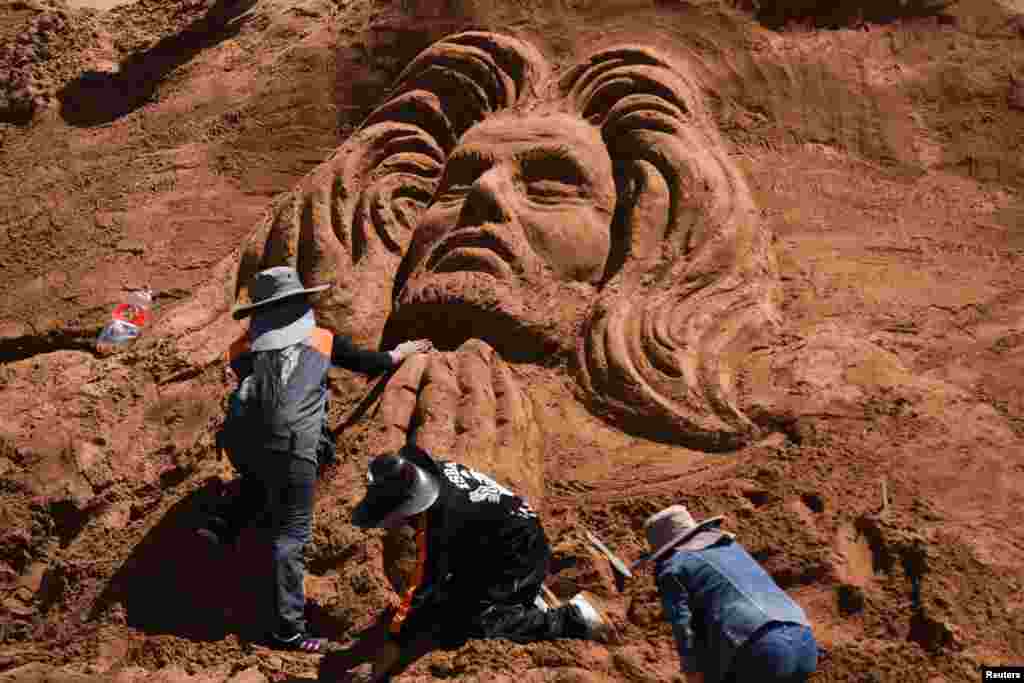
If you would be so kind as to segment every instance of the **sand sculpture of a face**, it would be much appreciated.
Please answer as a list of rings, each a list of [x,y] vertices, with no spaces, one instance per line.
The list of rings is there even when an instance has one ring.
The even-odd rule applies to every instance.
[[[475,353],[493,372],[490,402],[506,400],[516,383],[506,364],[533,363],[570,368],[589,407],[618,429],[710,451],[739,446],[759,431],[738,404],[736,385],[743,357],[756,337],[776,323],[777,276],[769,239],[746,187],[712,121],[687,63],[639,44],[603,49],[553,77],[546,59],[524,40],[474,31],[444,39],[420,54],[400,76],[394,93],[335,154],[275,206],[246,249],[238,281],[244,284],[255,269],[282,264],[296,265],[306,282],[337,282],[316,302],[321,321],[365,344],[427,336],[441,349]],[[422,360],[394,382],[414,383],[441,371]],[[467,362],[452,354],[443,363],[455,376]],[[429,392],[408,386],[415,401],[429,400]],[[471,392],[456,379],[432,383]],[[519,409],[519,419],[529,421],[528,409]]]
[[[447,302],[456,305],[464,301],[484,315],[488,303],[495,307],[510,306],[548,290],[553,283],[578,281],[597,285],[603,278],[611,243],[611,228],[616,192],[611,160],[597,130],[577,118],[558,113],[494,116],[468,130],[449,158],[434,198],[419,222],[405,260],[410,274],[401,293],[399,311],[419,303]],[[467,278],[470,272],[487,276]],[[518,317],[530,316],[525,309]]]

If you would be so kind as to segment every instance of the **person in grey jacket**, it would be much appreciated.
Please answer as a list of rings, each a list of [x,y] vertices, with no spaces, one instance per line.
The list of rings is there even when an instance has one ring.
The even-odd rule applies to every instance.
[[[805,681],[817,666],[817,645],[804,610],[788,596],[731,534],[720,530],[722,517],[712,518],[697,524],[683,505],[673,505],[648,518],[643,527],[652,551],[636,563],[653,562],[665,619],[672,627],[682,671],[690,683],[797,683]]]
[[[241,491],[207,519],[197,532],[214,543],[231,545],[244,526],[262,517],[268,522],[271,540],[275,622],[267,637],[269,646],[315,653],[320,652],[326,641],[311,634],[306,629],[303,548],[311,539],[318,452],[325,423],[328,369],[333,365],[370,375],[382,373],[400,364],[410,354],[428,351],[433,346],[426,340],[404,342],[389,352],[360,350],[347,339],[317,326],[308,294],[326,289],[329,285],[304,287],[295,268],[280,266],[257,272],[250,290],[252,302],[233,309],[234,318],[252,317],[249,328],[228,350],[228,359],[240,382],[237,394],[239,422],[232,431],[242,436],[228,448],[232,462],[241,475]]]

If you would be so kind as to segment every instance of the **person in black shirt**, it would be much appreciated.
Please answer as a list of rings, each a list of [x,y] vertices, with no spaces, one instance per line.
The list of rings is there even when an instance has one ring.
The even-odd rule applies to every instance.
[[[560,607],[549,608],[540,596],[551,553],[542,525],[529,503],[486,475],[454,462],[435,460],[423,450],[409,444],[398,451],[376,457],[369,466],[367,494],[354,510],[353,523],[360,528],[388,528],[403,524],[412,526],[416,534],[418,562],[413,580],[389,626],[387,640],[374,654],[374,681],[387,681],[425,638],[448,650],[460,646],[469,638],[499,638],[520,642],[568,638],[607,640],[611,627],[592,598],[582,592]]]

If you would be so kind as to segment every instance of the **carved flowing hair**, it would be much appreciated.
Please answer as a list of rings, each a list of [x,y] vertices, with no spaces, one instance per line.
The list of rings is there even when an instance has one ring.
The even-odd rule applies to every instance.
[[[539,96],[538,85],[548,81],[548,63],[532,45],[513,38],[487,32],[466,32],[442,39],[418,55],[400,74],[392,94],[334,154],[301,181],[297,187],[276,200],[243,249],[236,285],[236,300],[248,299],[247,285],[258,270],[283,264],[297,268],[306,285],[331,282],[339,285],[317,296],[318,315],[325,324],[370,345],[377,342],[391,308],[392,281],[419,217],[433,195],[447,157],[465,131],[491,113]]]
[[[277,202],[245,248],[239,273],[239,298],[245,298],[244,286],[256,270],[276,265],[294,265],[307,284],[334,282],[339,285],[318,296],[318,313],[328,326],[371,344],[378,341],[393,305],[393,281],[418,220],[436,190],[445,161],[465,131],[498,110],[548,103],[575,113],[599,128],[614,164],[618,193],[611,252],[604,280],[577,347],[579,382],[590,405],[626,429],[656,438],[713,450],[737,447],[757,430],[738,405],[736,385],[740,364],[754,337],[776,320],[776,270],[769,241],[743,179],[731,162],[692,77],[650,48],[629,46],[600,51],[552,83],[545,58],[526,41],[491,33],[469,32],[448,37],[425,50],[403,71],[391,96],[335,154]]]
[[[739,446],[758,430],[738,405],[736,384],[742,361],[757,336],[777,322],[777,272],[768,232],[762,225],[748,189],[702,103],[697,84],[656,52],[643,47],[626,46],[599,52],[564,75],[560,83],[572,109],[600,129],[614,164],[618,193],[612,253],[604,285],[577,347],[580,383],[594,406],[612,413],[624,427],[657,438],[717,451]]]

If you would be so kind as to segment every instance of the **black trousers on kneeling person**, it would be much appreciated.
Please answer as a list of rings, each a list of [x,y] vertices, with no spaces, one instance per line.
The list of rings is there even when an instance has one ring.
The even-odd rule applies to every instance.
[[[451,581],[440,588],[446,594],[435,602],[436,608],[414,612],[402,630],[403,634],[432,633],[436,642],[444,649],[456,649],[472,638],[509,640],[522,643],[563,638],[586,638],[588,630],[574,605],[568,604],[555,608],[551,606],[541,607],[542,601],[538,601],[543,583],[547,576],[551,553],[548,541],[540,523],[535,520],[516,528],[514,537],[503,539],[508,545],[509,552],[504,554],[503,567],[488,567],[486,561],[481,562],[481,571],[478,575]],[[399,635],[394,637],[402,644],[403,638]]]

